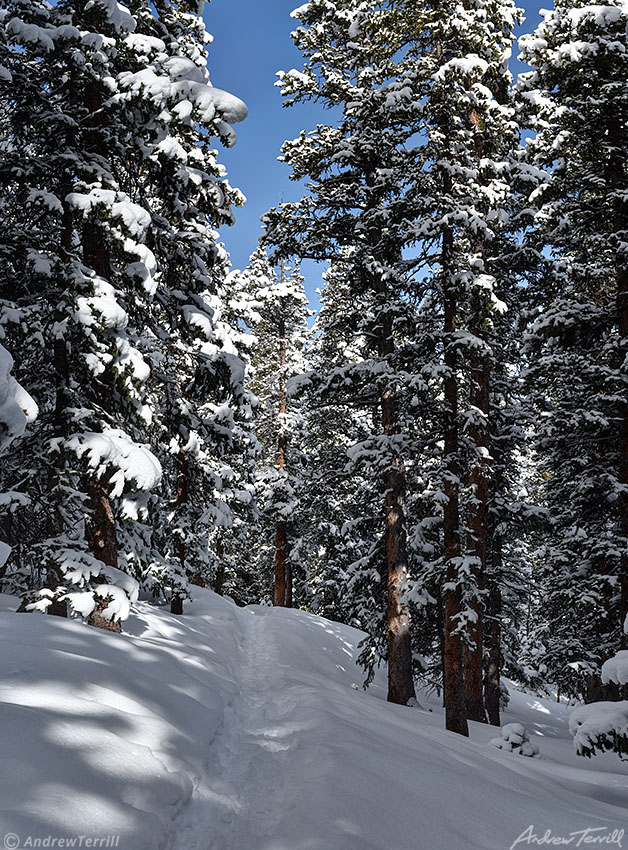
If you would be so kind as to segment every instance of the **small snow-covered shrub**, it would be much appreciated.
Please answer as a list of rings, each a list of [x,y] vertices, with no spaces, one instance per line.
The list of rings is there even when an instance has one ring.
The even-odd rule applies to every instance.
[[[539,749],[537,745],[531,742],[529,734],[525,728],[521,723],[511,723],[503,726],[500,732],[500,736],[490,740],[489,744],[499,749],[528,757],[540,757]]]
[[[574,745],[578,755],[590,757],[598,752],[613,751],[622,756],[628,755],[628,701],[613,702],[605,701],[581,706],[577,708],[571,713],[569,721],[569,731],[574,737]]]

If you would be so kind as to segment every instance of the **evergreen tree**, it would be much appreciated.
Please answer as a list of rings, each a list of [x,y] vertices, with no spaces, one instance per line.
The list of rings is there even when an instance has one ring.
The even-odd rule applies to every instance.
[[[294,178],[310,177],[310,194],[298,204],[284,206],[268,217],[269,238],[286,251],[347,264],[344,334],[364,341],[360,358],[331,371],[320,384],[320,395],[377,412],[375,433],[352,452],[382,480],[388,526],[384,539],[388,578],[388,654],[392,700],[406,702],[413,694],[408,610],[408,526],[410,522],[416,578],[412,595],[423,604],[429,596],[442,607],[443,657],[447,727],[466,734],[466,714],[484,720],[482,621],[489,550],[500,539],[487,531],[496,521],[501,496],[496,487],[508,459],[496,460],[498,440],[520,439],[510,387],[504,395],[516,316],[516,247],[508,233],[514,231],[511,180],[516,158],[518,130],[509,96],[508,58],[517,11],[511,2],[482,6],[311,2],[296,12],[303,23],[293,37],[308,60],[304,71],[280,75],[286,102],[314,99],[343,110],[337,127],[321,126],[284,146],[284,158],[293,168]],[[431,497],[415,496],[413,474]],[[432,472],[426,478],[417,471],[426,460]],[[440,523],[443,537],[433,540],[434,523]],[[406,491],[411,495],[412,515],[407,514]]]
[[[535,442],[542,494],[550,514],[551,527],[541,546],[538,571],[543,597],[539,637],[546,651],[547,677],[571,696],[583,691],[588,700],[614,695],[614,687],[602,688],[599,666],[623,644],[622,628],[628,610],[628,417],[626,360],[628,329],[628,216],[626,164],[628,131],[626,9],[617,3],[599,6],[559,1],[533,34],[522,39],[523,56],[534,70],[521,76],[519,90],[523,111],[536,134],[528,143],[527,156],[531,169],[537,167],[537,184],[529,199],[536,216],[535,247],[548,255],[532,295],[534,311],[527,343],[529,387],[537,409]]]
[[[372,436],[375,408],[368,410],[360,404],[339,406],[335,394],[328,397],[319,392],[317,376],[343,372],[348,362],[359,364],[363,359],[364,339],[353,337],[346,322],[352,319],[350,265],[341,260],[335,262],[324,274],[325,285],[321,294],[321,306],[313,329],[309,363],[310,372],[301,380],[300,396],[303,400],[306,418],[306,451],[308,462],[304,500],[304,513],[307,517],[306,547],[312,610],[332,619],[350,623],[366,631],[369,636],[360,659],[371,677],[374,665],[386,655],[385,636],[386,585],[385,562],[381,547],[381,495],[372,485],[372,470],[361,468],[359,456],[351,458],[353,448]]]
[[[414,696],[409,614],[403,595],[407,580],[407,534],[405,500],[407,443],[403,427],[403,373],[398,343],[414,312],[407,299],[402,249],[409,239],[405,219],[416,153],[407,151],[404,145],[414,131],[408,121],[414,95],[398,74],[389,15],[374,4],[355,2],[309,3],[295,12],[303,23],[292,36],[307,60],[304,73],[294,71],[279,75],[287,104],[311,98],[343,110],[338,126],[320,126],[283,146],[283,159],[291,165],[294,178],[309,177],[312,191],[301,203],[285,205],[267,216],[269,242],[278,244],[280,254],[346,261],[350,250],[349,269],[352,302],[348,307],[353,333],[365,339],[363,358],[319,377],[318,395],[341,405],[359,403],[379,410],[378,433],[362,447],[381,493],[382,523],[387,579],[387,651],[389,679],[389,700],[406,705]]]
[[[253,337],[251,342],[248,386],[259,400],[256,418],[256,433],[260,446],[256,474],[256,490],[260,515],[253,534],[259,535],[256,556],[258,574],[263,577],[269,574],[269,557],[274,561],[272,586],[274,605],[286,607],[293,607],[295,578],[300,578],[300,587],[304,589],[300,557],[301,535],[300,506],[304,461],[302,449],[303,435],[303,421],[299,405],[289,398],[289,380],[305,370],[305,351],[308,339],[306,298],[303,289],[303,279],[297,268],[290,268],[282,260],[278,270],[272,269],[264,250],[260,248],[251,257],[249,265],[239,277],[238,288],[250,299],[247,318]]]
[[[503,423],[510,430],[514,422],[504,423],[501,407],[513,397],[506,380],[517,307],[516,274],[517,256],[512,237],[512,180],[519,134],[509,96],[510,78],[507,65],[518,10],[509,1],[496,4],[457,4],[404,10],[420,35],[411,49],[413,72],[424,86],[430,84],[420,118],[426,137],[424,168],[428,167],[433,203],[420,212],[416,229],[431,240],[437,267],[429,307],[440,315],[436,350],[442,352],[443,446],[440,475],[443,511],[443,584],[441,589],[444,636],[443,659],[447,728],[466,734],[466,715],[475,720],[486,719],[482,688],[483,658],[483,621],[488,565],[500,538],[491,531],[501,520],[496,515],[500,477],[506,458],[500,456]]]
[[[189,573],[198,569],[199,550],[207,549],[207,526],[213,528],[227,477],[216,473],[222,446],[231,442],[234,409],[243,404],[242,369],[228,329],[214,308],[225,263],[212,228],[232,220],[229,204],[239,200],[222,177],[209,141],[213,135],[234,141],[228,122],[244,118],[242,102],[210,86],[205,66],[207,37],[196,5],[161,6],[158,18],[150,5],[136,4],[132,13],[122,5],[62,3],[51,7],[19,2],[4,11],[2,21],[7,72],[4,76],[2,140],[4,207],[10,225],[3,237],[3,318],[7,334],[26,355],[18,363],[18,375],[35,373],[42,416],[23,450],[36,458],[22,487],[32,501],[23,516],[12,519],[12,534],[24,544],[25,560],[14,565],[13,578],[33,606],[64,614],[66,602],[96,625],[117,629],[137,591],[136,579],[180,603]],[[163,534],[160,521],[167,513],[176,517],[173,537]],[[182,536],[193,524],[197,533],[188,544],[190,557],[180,549]],[[7,475],[9,482],[26,463],[19,455]],[[187,469],[200,458],[198,474],[190,484]],[[26,584],[19,574],[36,562],[45,566],[30,571]],[[38,121],[30,121],[32,103],[39,104]]]

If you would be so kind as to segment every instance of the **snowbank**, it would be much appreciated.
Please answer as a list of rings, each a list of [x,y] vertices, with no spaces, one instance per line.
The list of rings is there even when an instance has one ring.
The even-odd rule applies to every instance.
[[[125,623],[125,636],[119,636],[60,618],[7,612],[16,606],[16,599],[0,595],[5,610],[0,614],[0,636],[6,649],[0,660],[0,735],[2,758],[0,777],[0,835],[11,832],[21,837],[58,837],[119,835],[119,850],[158,850],[171,828],[172,818],[191,794],[196,778],[202,773],[211,740],[224,717],[226,705],[233,697],[237,687],[228,663],[233,665],[240,635],[233,604],[208,595],[195,605],[196,615],[180,619],[145,605]]]
[[[11,613],[15,600],[0,596],[0,634],[8,648],[0,662],[0,750],[4,759],[0,780],[0,833],[40,837],[119,835],[119,850],[461,850],[504,850],[533,825],[537,833],[568,837],[581,829],[611,830],[625,826],[628,770],[615,756],[583,761],[573,753],[566,706],[515,692],[506,721],[523,723],[535,741],[543,736],[543,759],[517,758],[486,745],[496,730],[481,724],[471,724],[472,741],[444,732],[442,711],[434,698],[431,712],[386,704],[382,675],[366,693],[361,690],[362,675],[354,664],[361,632],[302,612],[253,606],[243,609],[207,591],[195,589],[195,602],[183,618],[140,602],[120,637],[58,618]]]

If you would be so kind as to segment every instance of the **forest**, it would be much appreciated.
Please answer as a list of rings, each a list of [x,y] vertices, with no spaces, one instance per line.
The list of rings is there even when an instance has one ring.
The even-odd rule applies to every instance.
[[[377,698],[382,725],[426,722],[452,752],[482,723],[497,750],[537,757],[544,744],[508,714],[523,700],[560,715],[579,765],[601,763],[617,783],[603,804],[626,807],[628,732],[628,11],[625,0],[556,0],[535,30],[516,38],[524,13],[510,0],[311,0],[291,13],[301,67],[277,72],[277,93],[286,108],[317,103],[323,117],[276,152],[303,196],[279,201],[263,215],[247,268],[233,268],[228,237],[248,187],[234,188],[220,159],[253,105],[211,84],[211,4],[190,0],[1,0],[0,23],[0,595],[7,667],[18,646],[49,648],[66,639],[126,678],[139,621],[201,670],[225,618],[249,637],[240,716],[266,718],[282,665],[331,665],[320,681],[331,682],[352,652],[349,700]],[[147,843],[182,850],[494,848],[544,842],[522,836],[527,817],[511,833],[455,840],[446,830],[423,843],[389,832],[385,843],[318,832],[321,844],[279,837],[280,822],[263,821],[274,844],[240,824],[204,844],[189,823],[178,845]],[[308,304],[302,263],[323,263],[319,308]],[[159,667],[169,688],[180,670],[165,651]],[[247,749],[240,730],[228,739],[232,751]],[[264,762],[268,786],[283,767]],[[250,769],[238,756],[224,771]],[[515,53],[528,70],[512,75]],[[119,847],[144,848],[136,836]]]

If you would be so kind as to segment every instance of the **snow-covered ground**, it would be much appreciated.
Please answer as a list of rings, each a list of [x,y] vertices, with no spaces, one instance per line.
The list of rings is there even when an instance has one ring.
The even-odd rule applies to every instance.
[[[134,850],[490,850],[538,845],[546,837],[571,839],[571,846],[586,846],[578,831],[621,847],[621,830],[628,827],[628,767],[612,753],[589,760],[576,757],[568,730],[568,707],[515,692],[503,722],[523,722],[541,751],[541,759],[524,758],[489,746],[496,729],[472,723],[472,741],[444,732],[442,712],[435,700],[428,711],[387,705],[382,676],[366,694],[361,689],[362,674],[353,664],[360,632],[302,612],[256,606],[242,609],[208,591],[200,591],[182,619],[141,603],[120,636],[56,618],[12,613],[16,600],[0,596],[0,634],[4,644],[0,665],[0,847],[35,846],[98,846]]]

